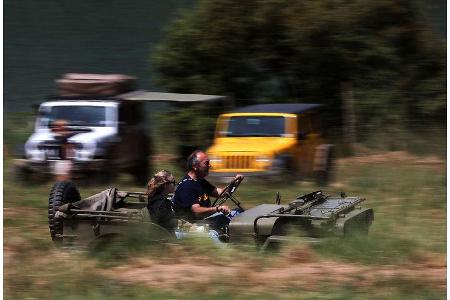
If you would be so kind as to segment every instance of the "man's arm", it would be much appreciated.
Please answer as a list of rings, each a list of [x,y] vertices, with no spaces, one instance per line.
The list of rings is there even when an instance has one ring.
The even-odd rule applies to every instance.
[[[227,214],[230,212],[230,208],[229,207],[225,205],[208,207],[202,207],[198,204],[195,204],[191,206],[192,213],[193,211],[197,217],[198,216],[206,213],[210,213],[221,212],[225,214]]]
[[[216,207],[215,206],[211,207],[201,207],[200,204],[193,204],[191,207],[192,212],[193,212],[197,215],[199,215],[207,213],[214,213],[218,211]]]

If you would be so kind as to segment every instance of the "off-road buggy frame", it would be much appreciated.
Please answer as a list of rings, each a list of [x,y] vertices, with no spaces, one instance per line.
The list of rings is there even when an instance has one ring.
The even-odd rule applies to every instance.
[[[359,197],[348,197],[343,193],[337,197],[326,196],[322,191],[317,191],[298,197],[286,205],[281,204],[279,193],[274,204],[261,204],[249,209],[244,208],[234,194],[243,179],[238,177],[230,183],[212,205],[219,206],[229,199],[243,212],[230,220],[229,225],[222,228],[213,228],[205,221],[194,224],[181,220],[177,220],[176,232],[185,234],[203,227],[207,232],[210,228],[218,231],[221,241],[236,243],[252,240],[263,249],[291,238],[288,234],[290,229],[299,229],[296,233],[309,241],[319,241],[319,238],[328,235],[348,235],[356,232],[367,234],[370,226],[374,219],[373,209],[361,207],[361,203],[366,199]],[[151,222],[146,208],[147,198],[144,193],[138,192],[119,191],[115,188],[108,189],[85,199],[81,200],[80,194],[74,182],[58,182],[53,186],[49,198],[49,224],[51,239],[56,242],[89,242],[96,239],[118,234],[125,234],[127,230],[127,225],[144,223],[151,226],[151,232],[157,241],[167,241],[175,238],[176,233]]]

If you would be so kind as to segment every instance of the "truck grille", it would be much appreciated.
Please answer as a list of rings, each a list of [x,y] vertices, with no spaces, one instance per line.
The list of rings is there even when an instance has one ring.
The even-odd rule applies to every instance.
[[[255,157],[253,156],[225,156],[223,158],[222,157],[225,169],[251,169],[255,167]]]
[[[46,145],[42,145],[38,147],[39,149],[44,151],[46,155],[46,159],[50,159],[52,160],[59,159],[63,158],[61,156],[61,146]]]

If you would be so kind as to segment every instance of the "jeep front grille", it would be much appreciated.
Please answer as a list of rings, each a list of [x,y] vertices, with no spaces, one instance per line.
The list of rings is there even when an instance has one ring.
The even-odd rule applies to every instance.
[[[235,155],[237,156],[225,156],[221,159],[223,159],[223,164],[225,169],[250,169],[255,168],[255,157],[253,156],[241,156]]]

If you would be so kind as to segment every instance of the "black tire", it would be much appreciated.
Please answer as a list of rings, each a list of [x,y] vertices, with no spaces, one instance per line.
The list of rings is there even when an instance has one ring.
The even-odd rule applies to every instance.
[[[140,185],[145,185],[149,179],[150,167],[149,163],[147,159],[141,161],[136,165],[135,165],[131,171],[131,173],[134,177],[137,184]]]
[[[53,241],[58,243],[62,241],[63,227],[62,221],[55,218],[55,214],[60,206],[67,203],[71,203],[79,201],[81,198],[78,189],[74,183],[70,181],[62,181],[54,184],[50,193],[49,198],[48,217],[50,234]]]

